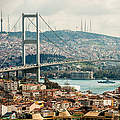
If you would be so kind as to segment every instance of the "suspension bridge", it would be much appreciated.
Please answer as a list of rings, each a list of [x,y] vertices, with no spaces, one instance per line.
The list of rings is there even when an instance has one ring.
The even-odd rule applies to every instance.
[[[40,81],[40,67],[52,66],[66,64],[76,63],[85,62],[104,62],[108,61],[113,62],[120,62],[120,60],[108,59],[100,59],[88,60],[84,59],[68,61],[64,61],[48,63],[40,63],[40,35],[39,33],[41,32],[39,24],[39,19],[41,19],[54,34],[58,39],[66,44],[67,44],[62,38],[58,36],[50,26],[45,20],[42,16],[37,13],[33,14],[24,14],[23,12],[22,17],[22,66],[8,67],[6,68],[0,68],[0,73],[8,72],[6,73],[10,74],[8,73],[11,72],[15,71],[17,75],[19,70],[20,71],[24,72],[23,73],[23,77],[24,75],[25,77],[27,72],[31,72],[35,71],[37,76],[37,81]],[[31,65],[26,64],[26,45],[36,45],[36,64],[29,64]],[[25,25],[26,21],[25,23],[26,18],[28,19],[31,24],[35,27],[36,34],[35,39],[31,40],[33,39],[27,39],[26,34]],[[70,53],[63,49],[54,42],[48,38],[45,34],[42,35],[46,38],[47,38],[48,41],[58,48],[64,50],[62,51],[66,53],[66,54],[70,55]],[[70,46],[66,47],[71,51],[75,52],[79,54],[75,49]],[[5,62],[6,62],[9,57],[9,54],[5,59],[1,65],[1,67],[2,67]],[[12,29],[14,29],[14,28],[17,24],[21,17],[17,20],[17,21],[15,25],[14,25]],[[30,19],[31,18],[35,18],[35,23]],[[8,33],[7,33],[8,35],[10,34]]]
[[[38,66],[37,64],[34,64],[22,66],[10,67],[6,68],[2,68],[0,69],[0,73],[5,72],[9,72],[22,70],[35,69],[41,67],[53,66],[65,64],[77,63],[92,62],[107,62],[105,61],[114,62],[120,62],[120,60],[118,60],[110,59],[112,60],[108,59],[99,60],[101,59],[97,60],[82,60],[68,61],[57,62],[47,63],[43,63]]]

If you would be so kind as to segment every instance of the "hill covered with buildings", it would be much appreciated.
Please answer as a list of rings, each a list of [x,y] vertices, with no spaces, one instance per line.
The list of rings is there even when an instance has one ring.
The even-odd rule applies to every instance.
[[[71,59],[100,59],[117,59],[117,61],[120,57],[120,47],[119,49],[120,43],[120,38],[116,37],[108,36],[100,34],[86,32],[78,31],[62,30],[58,30],[54,32],[48,31],[40,33],[40,51],[41,53],[40,57],[41,63],[64,61]],[[22,64],[22,57],[21,59],[22,51],[22,33],[20,32],[11,32],[7,35],[6,33],[0,34],[0,64],[5,63],[0,67],[18,66]],[[119,63],[104,62],[100,63],[98,62],[94,64],[88,63],[71,66],[64,66],[65,70],[69,70],[65,67],[68,67],[70,71],[76,70],[87,71],[94,71],[94,76],[97,76],[94,78],[101,78],[106,77],[114,79],[119,79]],[[26,60],[28,64],[35,64],[36,58],[36,51],[35,53],[36,47],[33,45],[26,45],[26,56],[27,54]],[[26,34],[26,38],[29,39],[33,39],[35,40],[36,33],[34,32],[27,31]],[[52,68],[49,68],[49,70],[55,70],[59,68],[54,67]],[[47,69],[48,71],[48,68],[43,68],[43,71]],[[111,67],[113,66],[117,66],[117,70],[116,67]],[[61,75],[63,77],[66,75]],[[112,73],[113,74],[108,74],[108,73]]]
[[[62,30],[58,30],[53,33],[52,31],[48,31],[41,33],[40,34],[41,49],[41,53],[51,54],[56,54],[68,57],[70,57],[75,58],[73,57],[87,59],[108,58],[112,58],[119,59],[120,47],[119,49],[120,43],[120,38],[116,37],[108,36],[100,34],[86,32],[78,31]],[[9,37],[13,39],[13,37],[16,37],[18,39],[22,38],[21,37],[21,32],[11,33],[13,32],[9,33]],[[30,31],[26,32],[26,35],[28,39],[35,39],[35,35],[37,35],[33,32],[28,32]],[[34,47],[32,47],[30,53],[30,54],[34,54],[33,51],[34,51]],[[19,49],[21,49],[21,41],[18,41],[18,43],[20,47]]]

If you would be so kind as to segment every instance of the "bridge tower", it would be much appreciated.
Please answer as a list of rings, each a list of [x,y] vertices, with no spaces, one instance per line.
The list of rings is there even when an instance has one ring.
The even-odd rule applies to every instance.
[[[36,44],[37,49],[36,50],[37,55],[36,56],[36,60],[38,68],[37,71],[37,81],[40,82],[40,47],[39,32],[39,14],[38,13],[34,14],[24,14],[23,12],[22,17],[22,63],[25,67],[26,63],[26,56],[25,45],[30,44]],[[36,20],[36,40],[28,40],[26,39],[25,26],[25,18],[35,18]],[[25,76],[25,73],[24,74]]]

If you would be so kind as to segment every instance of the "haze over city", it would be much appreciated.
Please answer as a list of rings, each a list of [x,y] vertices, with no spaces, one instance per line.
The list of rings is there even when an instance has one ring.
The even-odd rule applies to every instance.
[[[90,19],[91,21],[92,30],[89,32],[92,32],[104,34],[112,36],[120,36],[120,27],[119,23],[120,15],[120,8],[119,10],[120,5],[120,1],[118,0],[0,0],[0,8],[3,12],[3,14],[4,22],[3,20],[4,25],[4,29],[6,29],[7,21],[8,16],[10,16],[10,21],[11,27],[17,19],[21,14],[23,12],[29,13],[33,13],[37,11],[43,16],[52,27],[58,30],[67,29],[80,31],[81,29],[81,19],[83,23],[84,26],[86,20],[86,24],[89,25]]]

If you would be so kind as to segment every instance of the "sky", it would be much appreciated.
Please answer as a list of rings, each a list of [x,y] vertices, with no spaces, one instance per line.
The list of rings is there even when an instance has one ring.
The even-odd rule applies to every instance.
[[[43,16],[45,19],[50,25],[51,26],[57,30],[67,29],[68,30],[76,30],[80,31],[81,29],[81,19],[84,27],[85,25],[85,20],[86,22],[86,26],[88,26],[88,31],[90,32],[103,34],[112,36],[116,36],[120,37],[120,0],[0,0],[0,9],[1,9],[3,13],[4,29],[8,30],[7,29],[7,19],[9,15],[9,17],[11,26],[15,23],[17,19],[23,12],[26,13],[32,13],[39,12],[41,16]],[[90,19],[91,21],[91,31],[90,28]]]

